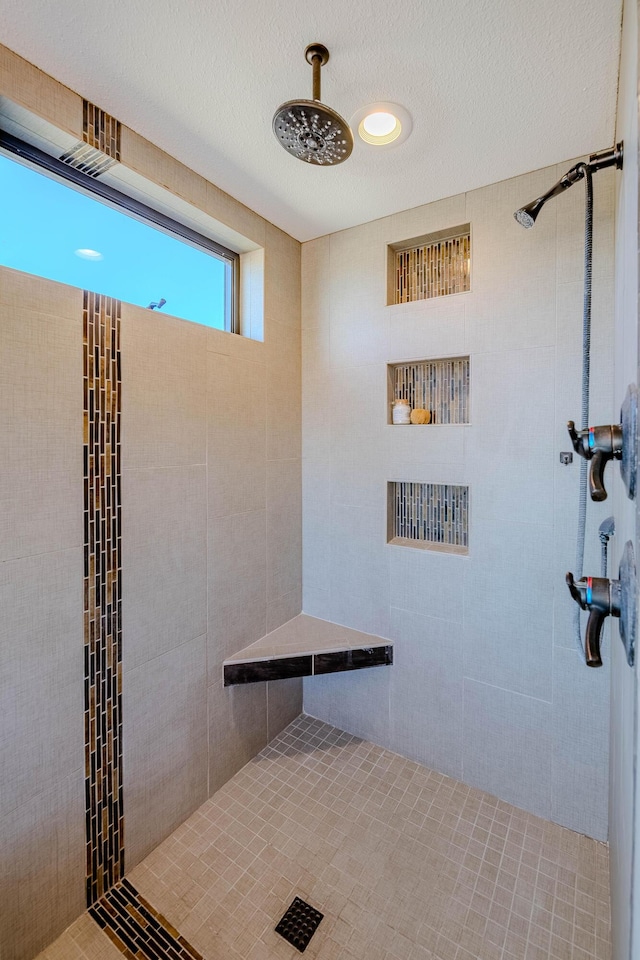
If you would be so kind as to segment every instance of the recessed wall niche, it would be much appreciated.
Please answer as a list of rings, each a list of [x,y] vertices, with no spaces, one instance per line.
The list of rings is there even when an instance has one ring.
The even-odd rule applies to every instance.
[[[470,291],[471,253],[470,223],[459,226],[388,245],[387,251],[387,305],[400,304]]]
[[[418,408],[427,410],[430,415],[429,425],[436,424],[458,425],[470,423],[469,401],[470,385],[470,364],[468,356],[448,358],[417,360],[388,364],[388,423],[392,423],[392,403],[397,400],[407,400],[412,410]]]
[[[391,544],[468,555],[469,487],[459,485],[401,481],[392,481],[387,484],[387,541]]]

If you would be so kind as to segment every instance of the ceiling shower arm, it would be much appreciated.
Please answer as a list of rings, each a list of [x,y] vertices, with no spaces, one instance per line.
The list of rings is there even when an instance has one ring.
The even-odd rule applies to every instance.
[[[314,56],[312,60],[312,68],[313,72],[312,77],[312,99],[316,101],[321,101],[321,61],[318,56]]]
[[[312,100],[321,102],[321,68],[328,62],[329,56],[329,51],[325,46],[319,43],[313,43],[308,46],[305,51],[305,57],[307,61],[312,67]]]

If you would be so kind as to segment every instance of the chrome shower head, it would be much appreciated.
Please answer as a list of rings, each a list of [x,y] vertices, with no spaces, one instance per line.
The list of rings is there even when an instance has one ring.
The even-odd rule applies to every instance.
[[[591,155],[588,161],[579,163],[573,167],[545,194],[515,212],[513,217],[524,227],[529,229],[533,226],[542,207],[547,201],[563,192],[585,176],[587,169],[591,174],[609,166],[614,166],[618,169],[622,169],[623,153],[623,143],[618,143],[614,149]]]
[[[578,164],[572,168],[545,194],[515,212],[514,217],[522,226],[528,229],[533,226],[540,211],[545,203],[550,199],[558,195],[570,187],[578,180],[583,178],[585,174],[585,164]]]
[[[329,60],[329,53],[326,47],[318,43],[307,46],[304,55],[313,68],[313,100],[288,101],[279,107],[273,117],[273,131],[283,148],[299,159],[318,165],[335,165],[349,158],[353,148],[353,136],[348,124],[336,111],[320,102],[320,69]]]
[[[522,208],[521,208],[514,213],[514,218],[525,228],[531,228],[534,224],[541,205],[538,205],[540,201],[535,201]]]

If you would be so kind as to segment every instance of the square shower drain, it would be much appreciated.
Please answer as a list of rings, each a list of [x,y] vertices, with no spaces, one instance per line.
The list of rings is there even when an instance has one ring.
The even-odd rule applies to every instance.
[[[296,896],[275,929],[285,940],[297,948],[300,952],[304,952],[323,917],[321,913]]]

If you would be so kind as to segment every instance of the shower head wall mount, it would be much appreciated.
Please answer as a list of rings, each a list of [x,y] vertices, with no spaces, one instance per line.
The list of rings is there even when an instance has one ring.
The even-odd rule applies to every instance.
[[[588,161],[578,163],[573,167],[548,191],[540,197],[515,212],[513,217],[524,227],[529,229],[533,226],[540,211],[546,202],[562,193],[578,181],[584,178],[587,168],[592,174],[611,165],[621,170],[623,163],[623,142],[619,142],[613,149],[590,155]]]
[[[274,134],[284,149],[296,158],[315,165],[334,166],[347,160],[353,149],[353,136],[349,125],[336,111],[320,102],[321,92],[321,67],[329,61],[329,52],[323,44],[313,43],[306,48],[304,56],[313,69],[312,90],[312,100],[294,100],[283,103],[275,112],[272,123]]]

